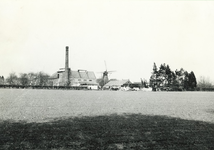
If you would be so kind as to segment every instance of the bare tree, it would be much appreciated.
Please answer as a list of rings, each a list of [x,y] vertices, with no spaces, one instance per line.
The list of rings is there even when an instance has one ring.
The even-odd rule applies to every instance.
[[[16,72],[12,72],[12,74],[11,72],[7,78],[6,77],[6,82],[10,85],[18,85],[19,83],[18,82],[18,78],[16,74],[14,73]]]
[[[47,86],[48,85],[48,81],[49,75],[43,72],[38,72],[40,73],[37,73],[36,81],[36,85],[43,86]]]
[[[36,83],[37,74],[32,72],[31,72],[27,74],[28,76],[29,84],[30,86],[34,86]]]
[[[3,85],[4,83],[4,76],[1,77],[0,75],[0,85]]]
[[[207,77],[201,76],[200,77],[198,81],[197,87],[202,88],[213,88],[214,86],[212,81],[209,81],[211,80]]]

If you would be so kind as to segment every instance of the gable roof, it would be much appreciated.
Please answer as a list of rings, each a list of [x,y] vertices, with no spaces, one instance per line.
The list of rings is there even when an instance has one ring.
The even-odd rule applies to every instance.
[[[70,78],[75,78],[90,79],[96,79],[96,77],[94,73],[95,72],[89,71],[73,71],[71,70]]]
[[[70,78],[83,79],[89,79],[96,80],[96,76],[95,76],[94,72],[90,71],[76,71],[70,70]],[[66,72],[64,71],[59,71],[57,72],[52,75],[50,75],[52,76],[48,78],[50,79],[57,79],[58,78],[58,74],[63,74]]]
[[[72,71],[71,69],[70,73],[70,77],[73,78],[81,78],[81,77],[78,71]]]
[[[132,83],[128,80],[112,80],[114,81],[109,81],[108,83],[104,85],[104,87],[113,86],[123,86],[121,85]]]

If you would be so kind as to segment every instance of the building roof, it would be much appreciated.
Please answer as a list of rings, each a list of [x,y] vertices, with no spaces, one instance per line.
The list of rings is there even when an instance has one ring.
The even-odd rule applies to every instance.
[[[71,70],[70,74],[71,72],[70,77],[75,78],[81,78],[79,72],[77,71],[72,71],[73,70]]]
[[[94,72],[88,71],[90,72],[87,72],[89,80],[90,79],[96,79],[96,77],[94,73]]]
[[[55,73],[48,78],[50,79],[54,79],[58,78],[58,72]]]
[[[94,72],[90,71],[76,71],[70,70],[70,78],[85,79],[89,79],[96,80],[96,76],[95,76]],[[57,79],[58,77],[59,72],[60,74],[66,72],[64,71],[59,71],[55,73],[50,77],[48,78],[53,79]]]
[[[90,79],[96,79],[96,77],[94,73],[95,72],[89,71],[71,71],[70,78],[75,78]]]
[[[123,86],[121,85],[132,83],[128,80],[112,80],[114,81],[109,81],[108,83],[104,85],[104,87],[115,86]]]

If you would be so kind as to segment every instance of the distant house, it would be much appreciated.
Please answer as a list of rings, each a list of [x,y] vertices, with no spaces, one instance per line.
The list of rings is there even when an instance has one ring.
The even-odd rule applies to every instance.
[[[110,81],[102,87],[104,88],[102,89],[116,90],[120,90],[118,89],[129,87],[129,85],[132,83],[128,80],[114,80]]]

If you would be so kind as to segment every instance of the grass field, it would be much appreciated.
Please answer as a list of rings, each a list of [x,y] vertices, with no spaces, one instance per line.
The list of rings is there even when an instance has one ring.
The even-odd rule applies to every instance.
[[[0,89],[0,149],[93,149],[185,149],[214,149],[214,93],[210,92],[139,92],[103,91],[82,91],[60,90]]]

